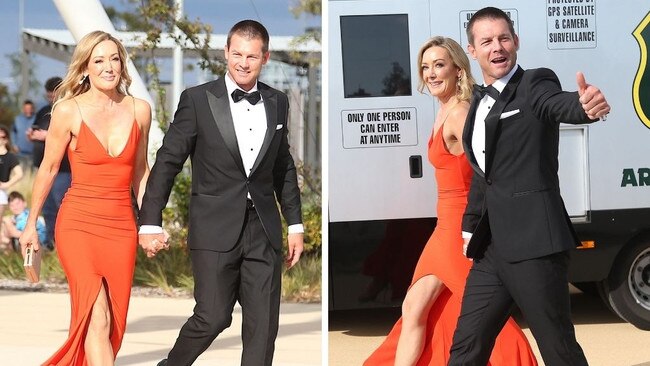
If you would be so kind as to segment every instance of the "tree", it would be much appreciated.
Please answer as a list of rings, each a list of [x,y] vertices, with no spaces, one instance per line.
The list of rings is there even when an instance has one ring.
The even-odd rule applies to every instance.
[[[36,67],[33,56],[29,55],[26,60],[26,64],[23,65],[21,54],[17,52],[5,56],[10,60],[11,68],[10,76],[16,81],[16,85],[21,85],[26,81],[28,84],[28,94],[37,95],[41,93],[42,85],[38,80],[35,73]],[[9,103],[13,109],[19,108],[23,101],[19,100],[20,96],[20,88],[19,88],[13,93],[8,93]],[[22,70],[23,66],[27,71],[27,80],[23,80]]]
[[[6,85],[0,83],[0,124],[8,127],[12,125],[15,116],[14,109],[11,96],[8,89]]]
[[[290,9],[294,16],[298,18],[305,15],[310,16],[316,16],[320,17],[322,13],[322,4],[321,0],[296,0],[294,5]],[[314,41],[321,45],[322,41],[322,31],[320,27],[315,28],[310,28],[306,30],[304,34],[296,37],[292,42],[292,46],[294,47]],[[309,67],[313,67],[321,63],[320,57],[309,57],[305,60],[300,57],[297,52],[294,52],[291,57],[298,62],[306,63]]]

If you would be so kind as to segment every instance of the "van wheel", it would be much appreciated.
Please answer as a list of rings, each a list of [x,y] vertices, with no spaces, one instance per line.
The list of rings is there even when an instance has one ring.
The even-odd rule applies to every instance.
[[[618,315],[638,328],[644,330],[650,330],[650,241],[646,240],[625,248],[617,258],[608,278],[606,290],[610,305]]]

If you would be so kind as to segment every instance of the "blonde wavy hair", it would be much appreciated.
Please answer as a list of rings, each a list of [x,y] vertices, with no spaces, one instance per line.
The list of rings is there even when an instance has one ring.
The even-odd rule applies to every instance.
[[[475,80],[471,74],[470,63],[468,58],[460,45],[454,40],[450,38],[439,36],[428,39],[419,50],[418,55],[417,65],[419,72],[419,78],[418,91],[423,92],[425,88],[426,83],[423,77],[422,62],[424,53],[431,47],[440,47],[446,49],[454,65],[462,71],[458,81],[457,98],[462,101],[470,101],[472,95],[472,91]]]
[[[110,34],[103,31],[94,31],[84,36],[77,44],[73,53],[72,58],[65,77],[59,86],[55,91],[55,97],[56,101],[53,106],[53,110],[58,103],[71,99],[79,95],[84,93],[90,89],[90,83],[88,78],[84,76],[84,72],[87,68],[93,49],[100,43],[107,40],[113,41],[116,45],[118,49],[118,54],[121,62],[120,79],[117,90],[120,94],[129,95],[128,89],[132,81],[127,69],[127,51],[121,42]]]

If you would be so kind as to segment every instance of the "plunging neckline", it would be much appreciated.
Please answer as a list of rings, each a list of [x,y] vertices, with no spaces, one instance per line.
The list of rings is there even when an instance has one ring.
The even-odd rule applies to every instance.
[[[131,129],[128,136],[126,141],[120,153],[116,155],[112,155],[108,149],[102,143],[92,129],[88,126],[86,122],[82,118],[81,123],[93,137],[96,142],[102,147],[102,151],[110,158],[115,159],[119,158],[123,155],[127,148],[131,139],[136,122],[135,119],[132,123]]]

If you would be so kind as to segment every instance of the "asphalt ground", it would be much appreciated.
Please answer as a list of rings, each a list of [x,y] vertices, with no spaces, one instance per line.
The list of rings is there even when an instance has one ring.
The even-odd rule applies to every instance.
[[[599,298],[572,289],[572,315],[578,340],[591,366],[650,366],[650,332],[640,330],[620,319],[606,308]],[[329,313],[328,356],[330,365],[343,366],[359,366],[372,351],[379,345],[400,315],[400,308],[392,308],[339,311]],[[525,322],[520,316],[516,315],[517,320],[533,347],[540,365],[544,365],[534,340]]]

